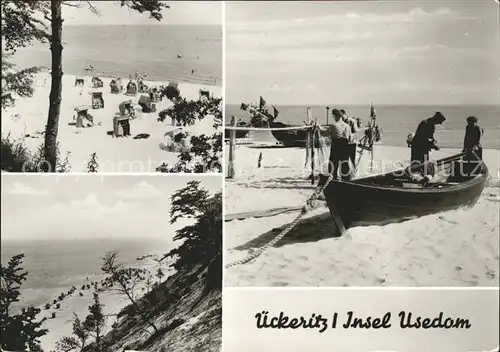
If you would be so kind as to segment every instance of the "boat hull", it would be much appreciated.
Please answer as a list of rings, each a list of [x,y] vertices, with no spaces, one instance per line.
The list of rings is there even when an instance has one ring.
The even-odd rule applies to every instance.
[[[485,164],[482,174],[468,181],[455,185],[448,185],[441,188],[408,188],[385,186],[374,186],[352,181],[331,181],[324,191],[328,206],[335,220],[337,215],[342,221],[345,228],[360,226],[381,225],[401,222],[427,215],[434,214],[463,207],[471,207],[476,204],[485,186],[487,179],[487,170]],[[326,182],[326,176],[321,176],[320,182]]]
[[[308,130],[302,129],[298,129],[296,130],[286,130],[282,131],[276,130],[271,130],[273,137],[285,147],[299,147],[303,148],[306,147],[307,143]],[[325,142],[329,145],[330,137],[329,139],[330,133],[328,126],[321,126],[325,129],[321,131],[321,135],[325,138]],[[289,125],[277,122],[273,122],[269,124],[271,128],[278,128],[293,127],[293,125]],[[314,146],[318,147],[320,142],[316,141]]]
[[[234,132],[236,132],[236,137],[234,138],[246,138],[248,135],[250,131],[249,131],[238,130]],[[230,138],[230,130],[225,130],[224,134],[224,138],[226,139]]]

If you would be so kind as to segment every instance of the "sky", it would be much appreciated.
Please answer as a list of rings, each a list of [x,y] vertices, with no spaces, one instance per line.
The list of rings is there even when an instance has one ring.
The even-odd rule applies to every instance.
[[[169,225],[170,198],[173,193],[182,188],[191,180],[201,180],[202,187],[213,193],[221,190],[221,178],[217,176],[174,176],[170,177],[158,176],[142,177],[122,175],[101,177],[89,176],[69,176],[53,177],[22,175],[2,176],[1,199],[1,221],[2,240],[15,239],[46,238],[87,238],[91,237],[124,238],[145,237],[162,238],[175,235],[173,231],[189,223],[183,220],[173,226]]]
[[[217,25],[222,26],[222,7],[221,2],[215,1],[162,1],[171,7],[162,11],[163,18],[161,22],[155,20],[150,18],[148,13],[141,14],[125,7],[121,8],[118,1],[92,1],[92,4],[101,12],[101,18],[91,12],[85,2],[81,0],[81,8],[77,8],[69,6],[63,6],[62,11],[65,25]]]
[[[499,4],[493,1],[411,1],[275,2],[226,2],[226,103],[233,104],[257,100],[261,94],[268,103],[285,105],[364,104],[392,104],[427,105],[484,104],[491,105],[499,103],[500,52],[499,35]]]

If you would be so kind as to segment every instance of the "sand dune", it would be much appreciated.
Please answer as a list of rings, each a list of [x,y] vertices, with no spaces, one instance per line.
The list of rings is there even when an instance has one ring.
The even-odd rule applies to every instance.
[[[484,157],[492,176],[477,205],[471,209],[463,209],[427,216],[402,223],[389,225],[351,228],[343,237],[335,237],[334,226],[324,202],[320,202],[285,238],[252,262],[226,269],[226,286],[498,286],[499,244],[499,212],[500,208],[499,175],[499,150],[485,150]],[[304,168],[305,150],[296,148],[282,148],[259,146],[238,146],[236,150],[236,176],[234,180],[226,180],[225,199],[226,214],[261,211],[277,208],[301,206],[312,193],[313,187],[306,178],[310,173],[309,168]],[[296,218],[299,212],[278,214],[273,216],[230,221],[225,224],[226,264],[241,259],[253,250],[265,244]],[[409,148],[377,145],[374,154],[375,167],[373,173],[382,172],[381,160],[385,160],[385,171],[404,165],[409,159]],[[361,175],[369,173],[369,155],[365,155],[360,166]],[[441,150],[431,155],[435,158],[451,155],[458,150]],[[257,169],[257,160],[261,151],[263,156],[262,168]]]
[[[137,103],[141,94],[130,96],[123,94],[111,94],[109,86],[111,78],[103,78],[103,88],[91,89],[91,77],[85,77],[85,84],[83,88],[75,87],[75,76],[63,75],[62,103],[59,126],[59,139],[62,155],[70,152],[71,172],[86,172],[90,155],[95,152],[99,162],[99,172],[151,172],[164,161],[171,163],[176,161],[178,153],[165,151],[160,148],[164,135],[171,123],[169,118],[164,123],[157,122],[158,112],[173,105],[167,98],[158,103],[156,113],[142,113]],[[31,137],[25,138],[27,146],[34,151],[43,143],[43,134],[47,118],[49,101],[50,78],[46,72],[36,76],[34,97],[17,100],[15,105],[6,110],[2,119],[2,135],[10,134],[14,138],[22,138],[29,134]],[[114,138],[107,133],[113,130],[113,118],[121,102],[130,99],[135,104],[137,118],[131,121],[131,136],[127,138]],[[95,126],[90,128],[77,128],[73,121],[74,107],[82,105],[91,105],[91,91],[102,91],[106,108],[88,111],[94,118]],[[217,97],[221,96],[223,88],[216,86],[207,86],[185,83],[180,83],[179,88],[182,96],[188,99],[198,99],[200,89],[208,90]],[[215,132],[211,126],[212,118],[207,118],[208,123],[200,122],[204,128],[196,128],[194,134],[202,132],[209,134]],[[169,82],[144,81],[149,87],[167,85]],[[150,135],[145,139],[133,139],[140,134]],[[128,79],[122,79],[122,83],[126,86]]]

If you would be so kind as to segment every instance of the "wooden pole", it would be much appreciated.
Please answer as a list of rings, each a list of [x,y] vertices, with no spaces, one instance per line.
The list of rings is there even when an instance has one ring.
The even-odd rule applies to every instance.
[[[315,141],[316,123],[315,123],[313,128],[309,130],[310,135],[311,147],[311,184],[314,185],[315,183]]]
[[[330,109],[328,105],[326,108],[326,125],[330,124],[329,123],[329,109]]]
[[[227,178],[232,179],[234,178],[235,174],[234,165],[235,167],[235,153],[236,135],[236,131],[234,130],[230,130],[229,150],[228,163],[228,173]],[[236,118],[235,116],[231,116],[231,126],[236,126]]]
[[[371,172],[373,172],[373,164],[374,156],[373,154],[374,144],[372,139],[370,154],[371,154],[370,171]]]

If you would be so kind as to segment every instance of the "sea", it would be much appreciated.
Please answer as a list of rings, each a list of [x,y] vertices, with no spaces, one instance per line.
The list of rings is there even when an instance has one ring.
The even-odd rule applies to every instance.
[[[28,272],[27,279],[21,286],[21,301],[14,305],[17,309],[28,306],[34,306],[39,307],[50,301],[62,293],[66,293],[74,284],[78,289],[85,284],[89,284],[93,281],[100,281],[103,277],[100,269],[106,252],[115,251],[119,253],[118,262],[128,266],[135,266],[140,265],[137,258],[145,255],[152,254],[160,255],[166,253],[169,249],[161,240],[143,239],[121,239],[99,238],[89,238],[85,239],[60,239],[16,240],[2,239],[1,252],[1,262],[3,267],[15,255],[24,253],[22,268]],[[164,252],[157,252],[163,248],[165,248]]]
[[[500,149],[500,107],[493,105],[456,105],[452,106],[438,105],[417,106],[401,105],[374,105],[376,113],[376,119],[383,131],[382,144],[392,146],[405,146],[408,133],[414,133],[420,121],[432,116],[437,111],[442,112],[447,119],[443,125],[437,126],[435,135],[439,146],[443,148],[462,148],[467,117],[472,115],[478,117],[480,126],[485,130],[482,142],[483,148]],[[306,113],[308,106],[302,105],[275,105],[279,113],[277,121],[285,123],[302,125],[306,118]],[[370,105],[361,105],[351,106],[345,105],[336,107],[332,105],[329,110],[330,114],[328,122],[332,122],[331,114],[332,108],[345,109],[349,116],[358,117],[364,121],[363,126],[369,120],[370,112]],[[235,116],[244,121],[250,121],[250,113],[240,110],[240,105],[228,104],[225,107],[225,120],[227,125],[231,116]],[[309,106],[313,117],[318,118],[319,123],[327,124],[326,106]],[[256,132],[252,138],[261,141],[275,141],[269,133]]]
[[[98,75],[127,77],[134,75],[137,70],[140,75],[147,74],[147,80],[164,81],[176,81],[212,85],[222,85],[222,27],[210,25],[128,25],[115,26],[107,25],[89,26],[63,26],[63,73],[77,75],[85,75],[84,68],[92,65]],[[48,44],[35,43],[34,45],[19,50],[11,60],[20,68],[39,66],[50,67],[51,61],[50,49]]]

